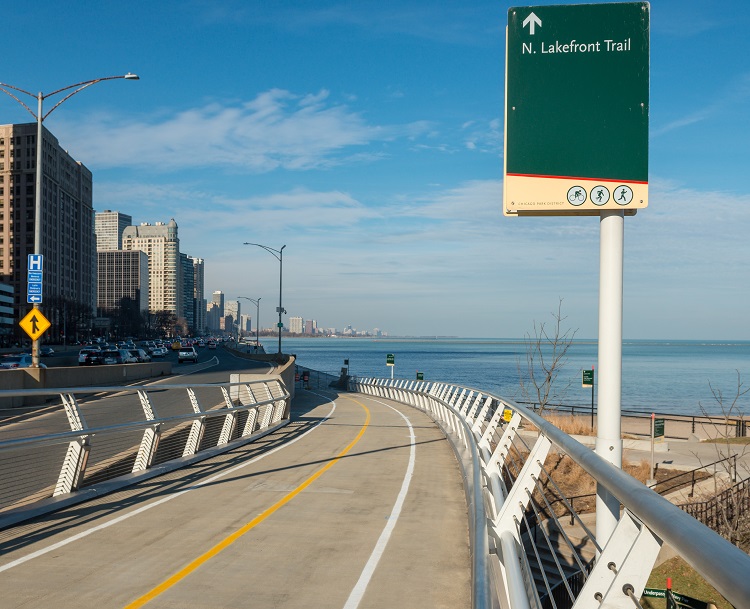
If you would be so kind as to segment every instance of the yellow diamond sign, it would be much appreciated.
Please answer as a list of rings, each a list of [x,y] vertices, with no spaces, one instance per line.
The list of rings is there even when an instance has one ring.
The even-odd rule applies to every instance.
[[[38,309],[31,309],[29,312],[19,323],[22,328],[32,340],[36,340],[49,328],[51,324]]]

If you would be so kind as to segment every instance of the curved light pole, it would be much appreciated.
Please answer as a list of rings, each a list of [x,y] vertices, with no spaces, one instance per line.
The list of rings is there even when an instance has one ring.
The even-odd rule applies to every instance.
[[[128,73],[123,75],[98,78],[73,84],[46,94],[40,92],[36,94],[6,83],[0,83],[0,90],[16,101],[34,117],[37,123],[36,154],[35,210],[34,223],[34,254],[38,255],[42,254],[41,207],[43,145],[43,122],[56,108],[76,94],[94,84],[104,81],[118,79],[139,80],[138,75]],[[43,100],[66,91],[71,91],[61,99],[48,111],[44,114],[43,107]],[[27,95],[37,100],[37,109],[36,113],[23,101],[8,89]],[[35,339],[32,344],[32,367],[39,367],[39,340]],[[38,303],[33,303],[33,308],[38,309]]]
[[[282,306],[282,284],[283,262],[283,250],[286,246],[285,244],[278,250],[265,245],[246,242],[243,244],[256,246],[261,248],[272,254],[280,262],[279,283],[279,305],[277,309],[279,315],[278,328],[279,337],[278,338],[278,354],[282,353],[281,345],[283,324],[282,319],[282,313],[286,313]]]
[[[257,299],[253,299],[248,297],[238,296],[237,299],[244,299],[248,300],[256,305],[256,345],[260,347],[259,338],[259,303],[261,299],[260,297]]]

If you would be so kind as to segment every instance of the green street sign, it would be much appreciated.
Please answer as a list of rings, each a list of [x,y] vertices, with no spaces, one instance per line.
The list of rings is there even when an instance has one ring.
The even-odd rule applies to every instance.
[[[283,328],[283,322],[277,322],[277,327],[279,328]]]
[[[422,372],[416,372],[416,380],[419,381],[423,381],[424,379],[424,373]]]
[[[642,596],[649,598],[656,598],[667,599],[668,593],[672,598],[672,599],[687,609],[708,609],[709,604],[707,602],[703,601],[665,589],[644,588]]]
[[[648,204],[649,35],[650,11],[648,2],[515,7],[509,9],[506,42],[506,71],[504,215],[598,215],[604,210],[621,210],[630,215]]]
[[[592,387],[594,383],[594,370],[588,370],[584,369],[582,372],[582,387]]]
[[[654,438],[663,437],[665,434],[665,419],[661,418],[654,418]]]
[[[388,366],[394,366],[395,364],[395,355],[393,354],[387,354],[386,358],[386,362]]]

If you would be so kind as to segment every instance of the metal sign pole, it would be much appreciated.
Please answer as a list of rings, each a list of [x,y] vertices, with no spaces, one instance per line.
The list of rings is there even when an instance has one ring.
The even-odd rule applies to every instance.
[[[596,453],[617,467],[622,467],[621,411],[622,349],[623,293],[624,212],[603,211],[600,216],[600,275],[598,364],[600,381],[598,396]],[[602,487],[598,485],[596,507],[596,537],[602,546],[606,543],[617,525],[620,513],[620,501]]]

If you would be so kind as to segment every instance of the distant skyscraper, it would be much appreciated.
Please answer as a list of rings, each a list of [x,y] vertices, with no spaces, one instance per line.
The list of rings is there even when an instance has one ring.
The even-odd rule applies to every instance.
[[[178,227],[173,218],[168,224],[158,222],[154,225],[143,223],[138,226],[128,226],[123,233],[123,250],[142,250],[148,255],[150,284],[149,308],[152,312],[167,311],[174,313],[178,319],[184,318],[183,291],[183,276],[180,266]]]
[[[194,312],[194,327],[197,334],[203,334],[206,330],[206,302],[204,294],[204,280],[205,268],[204,259],[200,258],[190,257],[192,261],[194,277],[193,282],[194,290],[193,294]]]
[[[289,329],[290,333],[297,334],[303,334],[303,329],[304,321],[302,317],[289,317]]]
[[[122,250],[122,238],[124,229],[132,224],[132,216],[115,211],[106,210],[102,212],[96,212],[95,217],[95,222],[96,244],[97,251],[114,250]]]
[[[217,331],[223,329],[222,327],[224,315],[224,293],[221,291],[214,291],[212,295],[212,300],[207,309],[206,321],[206,325],[209,331]]]
[[[230,326],[240,323],[241,306],[238,300],[232,300],[230,301],[225,301],[225,319],[231,318],[232,321]],[[237,330],[235,327],[225,327],[225,331],[230,334],[235,335]]]
[[[119,250],[97,252],[98,264],[98,275],[97,308],[105,315],[121,307],[122,299],[126,298],[136,303],[139,312],[149,309],[149,281],[148,256],[140,250],[127,251]]]

